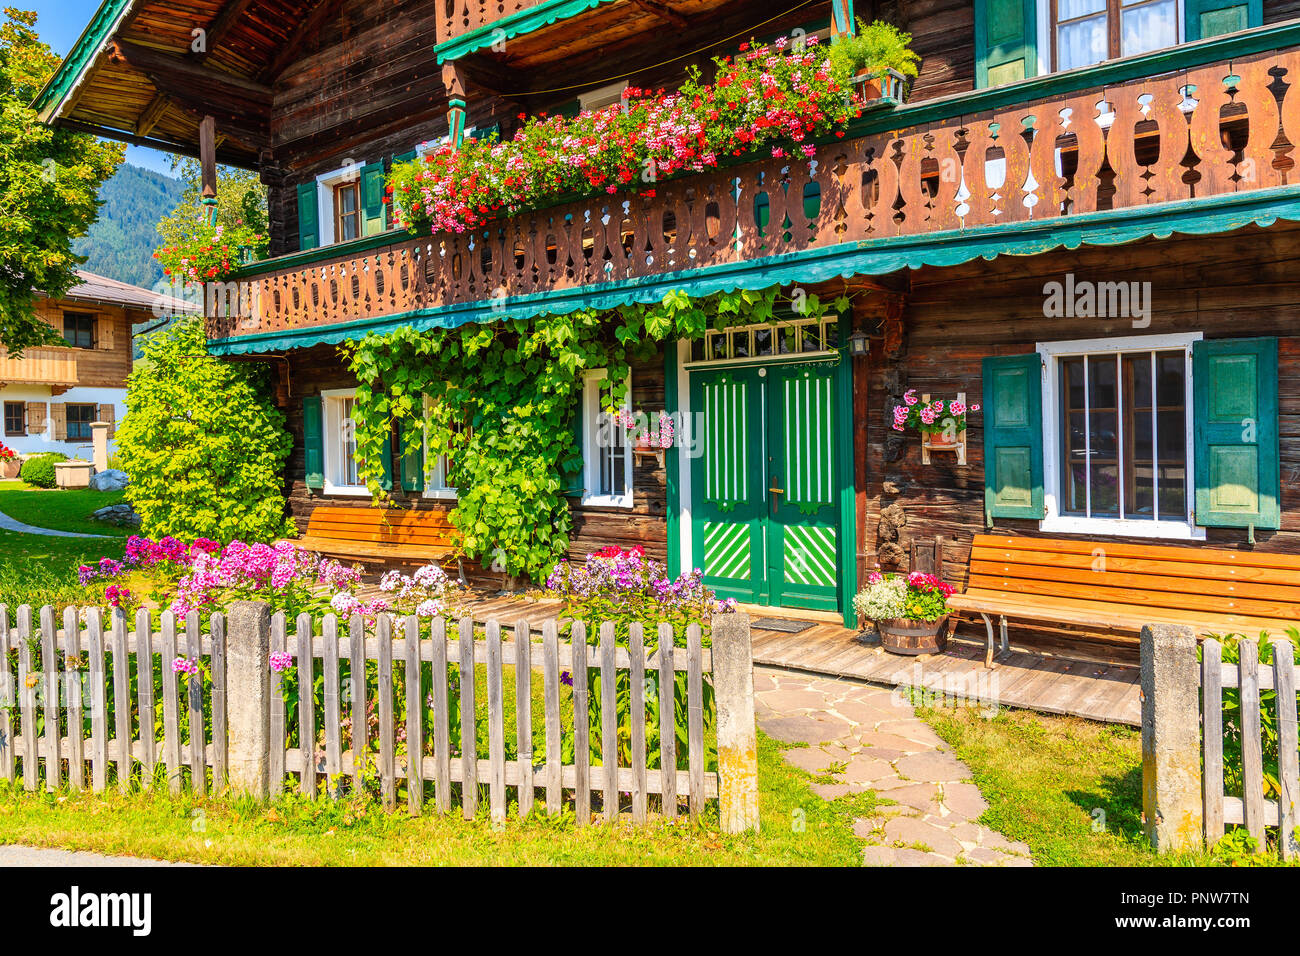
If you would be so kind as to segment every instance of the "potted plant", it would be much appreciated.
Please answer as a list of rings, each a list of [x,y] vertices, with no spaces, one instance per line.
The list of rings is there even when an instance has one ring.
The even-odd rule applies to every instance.
[[[893,654],[914,655],[941,652],[946,646],[948,626],[948,598],[954,591],[953,587],[928,574],[913,572],[906,576],[875,571],[868,577],[868,585],[854,597],[853,606],[861,621],[868,620],[874,624],[880,635],[883,647]]]
[[[917,77],[920,57],[910,46],[912,36],[879,19],[866,26],[859,18],[855,35],[838,37],[833,43],[830,52],[832,68],[847,86],[851,86],[859,102],[866,104],[879,102],[894,105],[904,102],[910,90],[909,78]]]
[[[931,449],[954,449],[960,446],[965,431],[968,413],[979,412],[980,404],[966,405],[961,399],[924,401],[916,396],[914,389],[909,389],[904,395],[904,404],[893,408],[893,430],[901,432],[911,427],[921,433],[927,447]]]
[[[18,477],[20,464],[17,453],[12,449],[0,442],[0,479],[9,479]]]

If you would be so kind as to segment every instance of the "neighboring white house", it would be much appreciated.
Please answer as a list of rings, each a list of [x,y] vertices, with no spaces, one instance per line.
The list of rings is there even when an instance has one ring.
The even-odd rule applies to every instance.
[[[36,304],[36,313],[64,337],[66,345],[26,349],[21,358],[11,358],[0,348],[0,442],[22,455],[53,451],[89,460],[93,451],[90,424],[96,421],[119,422],[125,413],[126,380],[132,366],[134,333],[159,323],[159,315],[199,312],[198,307],[152,291],[80,270],[81,282],[60,299],[41,298]],[[114,426],[109,429],[109,454],[115,449]]]

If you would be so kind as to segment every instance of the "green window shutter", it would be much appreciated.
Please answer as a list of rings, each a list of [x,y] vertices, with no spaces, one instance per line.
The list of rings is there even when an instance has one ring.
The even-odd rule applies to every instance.
[[[985,358],[983,362],[983,403],[985,454],[985,507],[987,520],[995,517],[1040,519],[1045,515],[1042,430],[1043,420],[1040,357],[1036,352],[1024,355]]]
[[[414,423],[405,423],[399,422],[397,427],[398,447],[401,454],[401,485],[404,491],[415,493],[424,492],[425,462],[423,443],[413,451],[407,451],[405,441],[407,429],[416,429],[420,427]]]
[[[394,430],[391,426],[387,434],[382,453],[382,474],[380,485],[385,492],[391,492],[393,485],[393,468]]]
[[[412,162],[417,158],[417,151],[413,150],[399,155],[392,156],[392,165],[395,166],[401,164]],[[393,208],[391,203],[385,206],[385,229],[392,230],[395,226],[393,216]]]
[[[576,98],[559,106],[552,111],[552,115],[556,115],[571,119],[577,117],[582,111],[580,100]]]
[[[1260,26],[1263,22],[1262,9],[1262,0],[1185,0],[1185,17],[1184,38],[1186,42],[1209,38]]]
[[[1035,0],[975,0],[974,11],[976,66],[976,88],[984,88],[998,86],[1035,76],[1037,67],[1036,39],[1037,35]]]
[[[305,460],[305,483],[309,491],[320,493],[324,487],[324,455],[322,421],[322,401],[320,396],[308,396],[303,399],[303,425]]]
[[[1250,339],[1201,341],[1194,343],[1193,360],[1195,461],[1195,518],[1198,526],[1280,528],[1279,406],[1278,395],[1278,349],[1275,337]]]
[[[566,475],[561,493],[566,496],[581,497],[585,490],[585,481],[583,465],[583,437],[584,418],[583,411],[585,400],[584,389],[580,387],[578,404],[574,416],[572,426],[572,434],[569,457],[575,463],[574,470]]]
[[[318,201],[315,181],[298,185],[297,194],[299,229],[299,252],[316,248],[320,245],[319,232]]]
[[[380,234],[385,230],[385,211],[384,200],[386,180],[383,162],[364,165],[361,174],[361,189],[363,220],[363,235],[368,236]]]

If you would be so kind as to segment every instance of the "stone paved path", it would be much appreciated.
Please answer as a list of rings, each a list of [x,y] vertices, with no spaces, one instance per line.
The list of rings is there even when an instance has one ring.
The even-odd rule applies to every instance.
[[[77,533],[39,528],[20,522],[0,511],[0,530],[12,531],[21,533],[55,537],[80,538],[106,538],[111,537],[106,535]]]
[[[121,856],[111,856],[85,851],[72,851],[57,849],[36,848],[12,844],[0,846],[0,867],[190,867],[198,864],[180,863],[144,858]]]
[[[808,744],[782,751],[787,762],[818,776],[829,776],[833,782],[813,784],[813,790],[826,800],[871,789],[882,799],[874,817],[855,820],[855,833],[867,841],[863,860],[868,865],[937,866],[958,864],[1032,866],[1029,848],[975,822],[987,807],[965,766],[925,722],[916,717],[911,705],[896,696],[894,690],[845,680],[759,667],[754,670],[758,723],[765,733],[779,742]]]

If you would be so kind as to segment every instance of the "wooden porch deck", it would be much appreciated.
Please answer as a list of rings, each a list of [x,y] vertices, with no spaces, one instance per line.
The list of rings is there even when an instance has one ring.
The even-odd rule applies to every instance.
[[[814,621],[812,627],[796,634],[759,629],[753,631],[754,658],[757,664],[890,686],[906,685],[928,691],[941,691],[982,707],[995,705],[1136,726],[1140,725],[1139,671],[1136,666],[1080,660],[1015,648],[996,657],[993,669],[983,667],[984,645],[958,636],[950,641],[944,654],[912,658],[890,654],[853,631],[825,621]],[[559,615],[560,602],[535,600],[521,595],[482,595],[471,601],[471,613],[477,622],[493,618],[508,626],[527,619],[534,628]],[[763,609],[771,617],[787,615],[775,609]]]

